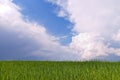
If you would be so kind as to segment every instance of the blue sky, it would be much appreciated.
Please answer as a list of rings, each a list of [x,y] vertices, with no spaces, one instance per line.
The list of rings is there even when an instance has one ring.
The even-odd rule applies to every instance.
[[[61,43],[64,44],[68,44],[71,40],[71,31],[70,27],[72,27],[72,23],[69,22],[71,21],[64,19],[66,18],[58,17],[56,12],[59,8],[58,9],[57,5],[49,3],[48,2],[47,0],[30,0],[32,1],[26,0],[14,0],[14,4],[15,3],[22,7],[22,14],[24,15],[30,20],[36,21],[38,23],[42,25],[44,25],[48,32],[49,33],[55,36],[67,36],[66,40],[65,38],[60,40]]]
[[[119,6],[120,1],[118,0],[105,0],[107,1],[101,0],[69,0],[63,1],[65,0],[0,0],[0,60],[73,60],[78,60],[76,61],[83,60],[89,60],[96,59],[103,60],[116,61],[120,60],[120,4]]]

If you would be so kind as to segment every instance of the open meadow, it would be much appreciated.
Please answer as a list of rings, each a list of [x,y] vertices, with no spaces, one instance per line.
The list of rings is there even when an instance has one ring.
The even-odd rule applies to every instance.
[[[120,62],[101,62],[97,61],[83,62],[60,62],[38,61],[1,61],[0,64],[0,80],[120,80]]]

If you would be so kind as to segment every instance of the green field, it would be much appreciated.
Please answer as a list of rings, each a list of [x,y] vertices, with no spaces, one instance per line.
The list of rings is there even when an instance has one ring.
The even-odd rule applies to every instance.
[[[56,62],[38,61],[1,61],[0,64],[0,80],[120,80],[120,62],[101,62],[97,61],[83,62]]]

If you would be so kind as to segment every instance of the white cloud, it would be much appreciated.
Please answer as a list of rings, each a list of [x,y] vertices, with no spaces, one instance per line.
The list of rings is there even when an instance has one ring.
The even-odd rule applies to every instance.
[[[113,27],[114,23],[116,19],[119,20],[119,15],[120,17],[119,13],[120,13],[119,9],[119,5],[120,1],[116,0],[115,1],[111,0],[105,0],[107,1],[101,0],[89,0],[91,1],[85,0],[68,0],[64,1],[60,0],[50,0],[60,6],[61,8],[60,12],[62,12],[62,15],[64,11],[64,16],[66,14],[68,18],[71,22],[75,24],[74,28],[72,29],[75,31],[79,33],[82,32],[90,32],[88,31],[100,32],[109,28],[109,27]],[[119,22],[116,22],[116,24],[119,24]]]
[[[47,33],[47,31],[44,26],[40,25],[37,23],[33,21],[29,21],[28,19],[24,18],[25,16],[21,14],[21,10],[22,10],[19,6],[13,3],[12,0],[0,0],[0,59],[21,59],[25,58],[26,59],[32,56],[32,58],[34,57],[39,59],[58,60],[86,60],[95,59],[101,57],[105,57],[110,55],[113,54],[117,56],[120,56],[120,47],[118,46],[117,48],[112,45],[114,45],[112,42],[118,43],[120,40],[120,31],[119,33],[120,25],[120,4],[119,6],[120,1],[118,0],[105,0],[107,1],[101,0],[89,0],[91,1],[85,0],[48,0],[60,6],[60,11],[58,12],[58,16],[67,18],[68,20],[74,24],[72,31],[78,34],[72,36],[72,42],[68,45],[70,46],[63,46],[57,41],[61,38],[66,38],[64,37],[56,37]]]
[[[100,56],[104,56],[113,54],[118,56],[120,47],[117,48],[113,46],[115,42],[120,40],[119,37],[119,32],[118,31],[120,28],[120,4],[119,6],[120,1],[118,0],[81,0],[65,0],[67,1],[61,0],[47,0],[59,6],[60,10],[58,13],[58,16],[61,17],[67,18],[70,22],[74,24],[72,31],[78,34],[72,37],[72,43],[71,41],[70,46],[79,56],[80,54],[80,59],[92,59],[97,58]],[[105,40],[101,40],[101,36],[103,39]],[[118,32],[117,34],[115,34],[114,33]],[[113,38],[113,33],[114,35],[114,37]],[[97,35],[98,33],[99,35],[99,36]]]
[[[80,33],[79,35],[73,36],[72,41],[70,45],[71,48],[75,51],[76,51],[77,55],[79,52],[80,59],[83,60],[88,60],[93,59],[100,56],[107,56],[108,54],[107,55],[108,50],[107,52],[108,48],[108,46],[104,44],[104,39],[102,37],[101,38],[99,34],[89,33]]]
[[[113,40],[114,40],[118,42],[120,42],[120,29],[117,33],[113,34],[113,38],[112,36]]]
[[[68,56],[68,48],[65,46],[63,46],[58,42],[56,37],[49,34],[47,32],[45,28],[45,27],[40,25],[35,22],[32,22],[24,18],[24,15],[21,14],[21,9],[18,5],[14,4],[11,0],[0,0],[0,57],[1,55],[0,59],[19,59],[28,58],[28,60],[30,56],[37,57],[40,59],[42,59],[43,58],[52,60],[53,59],[59,60],[63,59],[63,60],[67,58],[66,55]]]

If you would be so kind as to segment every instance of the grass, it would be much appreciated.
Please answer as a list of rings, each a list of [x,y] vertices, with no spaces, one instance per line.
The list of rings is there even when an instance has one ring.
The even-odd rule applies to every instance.
[[[120,80],[120,62],[101,62],[97,61],[83,62],[56,62],[38,61],[0,61],[0,80]]]

